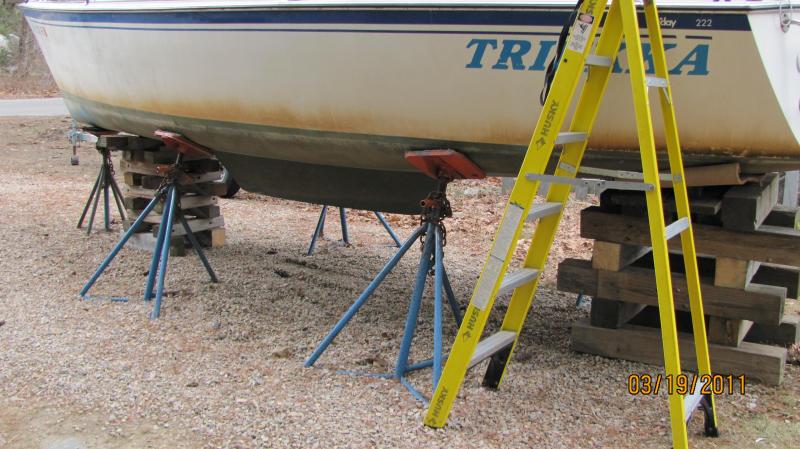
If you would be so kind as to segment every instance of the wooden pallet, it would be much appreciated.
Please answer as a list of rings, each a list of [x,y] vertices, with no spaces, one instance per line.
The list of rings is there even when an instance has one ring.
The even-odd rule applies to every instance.
[[[225,241],[224,219],[219,206],[219,196],[225,195],[226,189],[224,184],[217,182],[222,176],[222,167],[217,160],[195,156],[187,156],[183,165],[189,175],[180,181],[182,192],[180,205],[190,227],[200,243],[206,247],[217,247],[223,245]],[[126,229],[135,217],[139,215],[156,193],[163,180],[156,170],[157,165],[173,164],[177,153],[160,147],[144,147],[140,145],[127,149],[123,149],[123,159],[120,164],[124,185],[125,205],[130,219],[126,224]],[[155,245],[155,238],[162,218],[163,204],[159,204],[148,216],[142,225],[141,231],[131,239],[132,246],[151,251]],[[179,256],[185,254],[188,242],[184,239],[185,231],[180,223],[173,225],[172,234],[171,254]],[[124,145],[125,141],[117,144]]]
[[[706,188],[693,192],[692,211],[701,276],[701,284],[713,367],[718,373],[743,374],[768,384],[779,384],[782,380],[787,346],[800,341],[800,316],[785,314],[786,302],[797,299],[800,282],[800,234],[798,228],[798,209],[777,206],[777,176],[767,176],[760,182],[725,188]],[[588,295],[593,298],[589,320],[573,326],[573,348],[578,351],[651,363],[662,363],[656,304],[657,298],[649,246],[650,239],[643,194],[608,191],[601,196],[601,206],[583,210],[581,220],[581,237],[595,239],[592,260],[567,259],[559,265],[558,290]],[[676,308],[679,312],[688,310],[688,298],[679,245],[670,246]],[[690,322],[679,320],[679,331],[691,332]],[[674,211],[665,206],[668,221]],[[681,354],[693,358],[693,353],[682,349]],[[692,345],[690,337],[680,345]]]

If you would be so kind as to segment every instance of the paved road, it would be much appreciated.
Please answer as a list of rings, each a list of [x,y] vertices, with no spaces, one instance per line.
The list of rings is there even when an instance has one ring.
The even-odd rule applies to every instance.
[[[23,116],[65,116],[70,114],[61,98],[43,98],[41,99],[22,99],[0,100],[0,117]]]

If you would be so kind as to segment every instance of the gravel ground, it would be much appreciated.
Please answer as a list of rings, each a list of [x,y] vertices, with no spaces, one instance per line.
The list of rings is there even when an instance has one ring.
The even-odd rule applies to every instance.
[[[171,259],[162,319],[148,320],[149,305],[140,300],[150,255],[126,248],[91,293],[130,295],[128,304],[77,300],[77,292],[118,238],[118,234],[101,232],[88,237],[74,227],[100,163],[91,150],[83,150],[81,166],[71,167],[65,141],[66,119],[1,119],[0,253],[0,448],[105,448],[396,447],[619,448],[670,447],[666,397],[633,397],[626,392],[628,373],[660,373],[657,367],[570,352],[569,331],[571,323],[588,315],[588,306],[576,306],[574,296],[555,291],[555,265],[565,257],[589,257],[592,242],[576,237],[581,202],[570,207],[514,361],[499,392],[480,388],[480,367],[469,375],[446,430],[432,430],[421,425],[425,409],[394,381],[337,374],[342,368],[384,373],[393,366],[403,326],[416,256],[402,262],[312,370],[302,367],[305,358],[393,252],[387,235],[367,212],[350,212],[352,247],[338,246],[338,224],[331,213],[327,235],[311,258],[304,255],[319,207],[245,193],[222,204],[228,232],[227,245],[207,252],[222,282],[210,285],[196,257]],[[690,424],[694,447],[796,447],[800,437],[800,366],[789,365],[782,388],[747,385],[747,394],[718,397],[722,438],[702,439],[700,418]],[[458,298],[467,301],[503,205],[498,181],[455,183],[450,196],[456,213],[448,223],[447,267]],[[418,361],[431,352],[432,305],[425,302],[412,357]],[[417,218],[391,215],[389,219],[401,236],[410,234]],[[430,391],[429,372],[414,374],[411,381],[422,391]],[[455,325],[447,320],[444,335],[454,337]],[[495,316],[489,326],[497,328],[500,318]]]

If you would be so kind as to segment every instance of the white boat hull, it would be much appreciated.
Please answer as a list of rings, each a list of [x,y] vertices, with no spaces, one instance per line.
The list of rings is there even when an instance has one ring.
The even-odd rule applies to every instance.
[[[366,184],[388,177],[404,178],[402,195],[413,205],[428,185],[408,190],[420,178],[402,158],[407,149],[446,147],[461,150],[492,175],[515,175],[540,110],[539,99],[545,66],[555,51],[555,41],[572,2],[530,2],[513,5],[417,3],[381,5],[250,2],[213,7],[207,2],[160,2],[28,3],[24,11],[73,116],[84,123],[150,136],[157,127],[179,132],[216,151],[244,187],[295,199],[360,207],[381,202],[379,197],[360,203],[353,199],[363,187],[355,186],[338,201],[334,192],[340,176],[359,176]],[[679,2],[659,2],[683,147],[691,163],[738,160],[754,172],[800,166],[800,27],[781,31],[777,8],[742,9],[747,2],[734,0],[732,8],[713,8],[713,1],[696,1],[697,9],[680,8]],[[613,76],[589,146],[595,150],[630,150],[638,148],[627,79],[622,72]],[[327,179],[316,193],[288,179],[274,180],[276,172],[302,174],[305,167]],[[595,151],[589,154],[608,167],[629,159],[624,154]],[[625,56],[621,53],[617,71],[625,72]],[[383,197],[395,190],[387,180]],[[407,209],[387,204],[386,209]]]

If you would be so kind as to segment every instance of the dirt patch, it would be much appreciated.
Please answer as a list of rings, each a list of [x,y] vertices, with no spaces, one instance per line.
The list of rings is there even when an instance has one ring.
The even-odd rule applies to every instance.
[[[337,221],[331,220],[314,256],[304,256],[320,207],[248,194],[222,202],[228,235],[226,246],[209,251],[209,259],[223,282],[211,285],[195,257],[172,258],[167,279],[168,295],[161,320],[148,320],[149,304],[140,300],[150,255],[125,249],[91,293],[126,295],[129,303],[78,300],[77,292],[118,238],[117,232],[87,235],[74,228],[100,164],[91,150],[82,150],[81,166],[71,166],[64,134],[69,123],[59,119],[24,120],[0,119],[0,236],[0,322],[0,447],[216,447],[374,447],[633,448],[670,446],[666,397],[631,397],[625,384],[629,373],[661,373],[658,367],[573,353],[569,348],[570,323],[587,316],[588,308],[554,289],[557,262],[564,257],[588,257],[592,243],[577,237],[580,203],[571,205],[521,340],[518,354],[498,392],[480,388],[481,366],[469,374],[447,429],[434,431],[421,425],[425,409],[395,381],[338,374],[340,370],[386,371],[394,365],[414,274],[415,256],[400,264],[312,370],[303,367],[304,360],[393,252],[390,239],[369,212],[349,211],[351,247],[340,246]],[[721,438],[702,439],[700,419],[691,422],[692,447],[787,448],[800,439],[800,366],[790,365],[781,388],[747,385],[747,394],[718,397]],[[448,223],[447,268],[457,296],[466,305],[503,205],[499,181],[455,183],[451,196],[456,215]],[[432,302],[425,300],[411,357],[416,361],[430,357]],[[413,216],[388,215],[400,237],[408,235],[418,222]],[[413,375],[411,381],[423,392],[431,391],[428,371]],[[444,330],[448,344],[457,330],[449,319]],[[492,317],[489,328],[497,328],[500,317]]]

